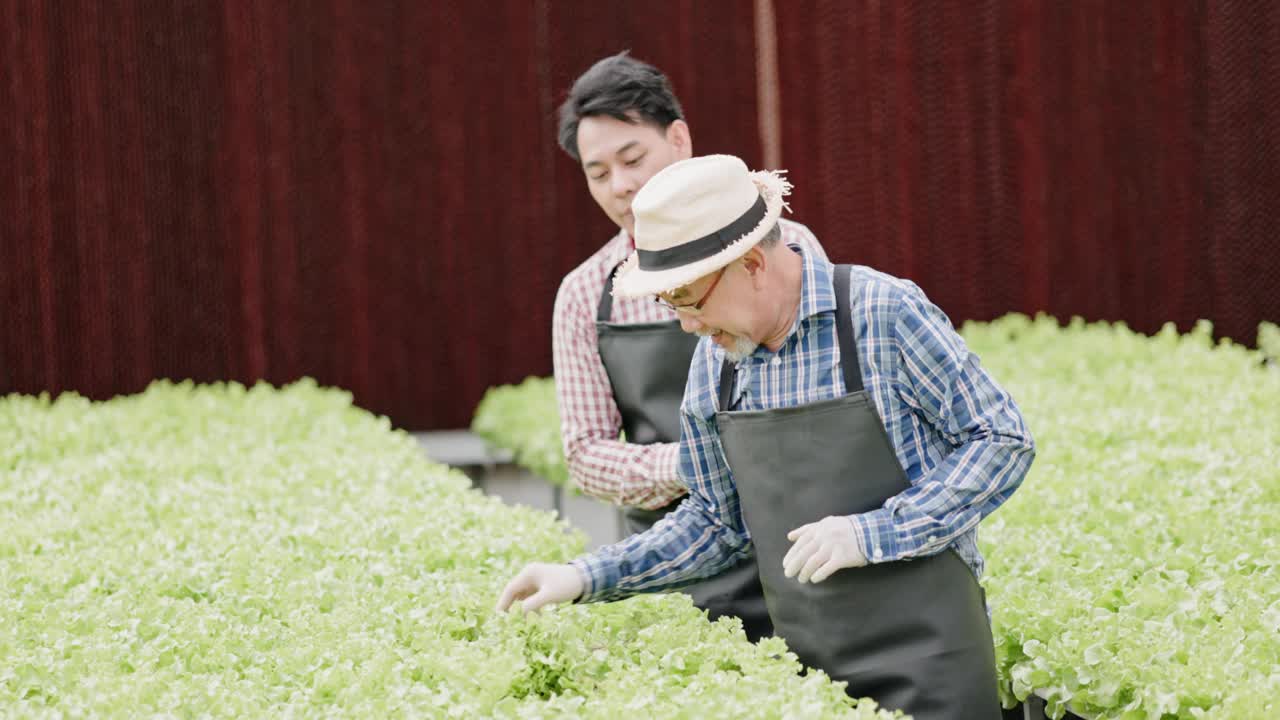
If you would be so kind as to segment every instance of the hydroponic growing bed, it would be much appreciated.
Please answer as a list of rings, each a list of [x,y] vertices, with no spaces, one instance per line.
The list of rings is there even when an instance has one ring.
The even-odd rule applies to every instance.
[[[138,395],[96,404],[68,394],[57,399],[10,396],[0,400],[0,697],[0,714],[16,717],[383,717],[615,718],[619,717],[888,718],[867,702],[856,707],[823,674],[804,675],[781,641],[748,644],[735,622],[711,623],[680,596],[653,596],[606,605],[565,607],[538,617],[495,613],[492,606],[503,583],[528,560],[564,560],[581,551],[583,539],[549,513],[513,508],[473,490],[465,476],[428,461],[410,436],[352,405],[350,395],[303,382],[284,388],[161,383]]]

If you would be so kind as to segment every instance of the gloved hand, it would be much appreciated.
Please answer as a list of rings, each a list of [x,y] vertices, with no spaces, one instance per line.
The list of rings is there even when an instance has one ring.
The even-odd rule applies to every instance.
[[[820,583],[837,570],[867,565],[867,559],[861,536],[851,518],[847,516],[828,516],[822,520],[804,525],[789,532],[787,538],[794,544],[783,559],[785,577],[797,577],[799,582]]]
[[[577,568],[567,564],[530,563],[508,583],[502,592],[496,606],[498,612],[506,611],[515,600],[522,600],[525,612],[536,611],[545,605],[573,601],[580,597],[584,590],[584,582]]]

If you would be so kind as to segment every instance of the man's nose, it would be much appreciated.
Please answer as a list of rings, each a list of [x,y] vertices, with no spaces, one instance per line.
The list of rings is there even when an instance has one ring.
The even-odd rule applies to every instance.
[[[633,174],[620,170],[611,173],[611,182],[613,194],[618,197],[625,197],[635,193],[638,189],[638,184]]]
[[[704,327],[697,317],[683,313],[678,314],[682,330],[687,333],[696,333]]]

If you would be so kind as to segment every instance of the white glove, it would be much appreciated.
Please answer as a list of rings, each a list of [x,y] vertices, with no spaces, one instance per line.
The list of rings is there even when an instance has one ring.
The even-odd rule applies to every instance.
[[[498,612],[506,611],[515,600],[523,600],[523,609],[527,612],[536,611],[545,605],[573,601],[580,597],[584,590],[584,582],[578,569],[567,564],[530,563],[510,581],[503,590],[496,606]]]
[[[784,573],[787,578],[796,577],[799,582],[820,583],[839,569],[866,566],[867,560],[860,533],[849,516],[829,516],[819,521],[804,525],[789,532],[787,538],[794,544],[783,559]]]

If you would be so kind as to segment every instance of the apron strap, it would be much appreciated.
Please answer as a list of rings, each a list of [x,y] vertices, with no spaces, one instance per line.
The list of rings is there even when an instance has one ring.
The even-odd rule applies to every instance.
[[[598,307],[597,316],[597,321],[602,322],[609,322],[611,318],[612,298],[612,291],[614,280],[614,275],[623,263],[621,262],[607,274],[602,294]]]
[[[732,398],[732,389],[736,371],[736,364],[732,361],[726,358],[721,368],[719,402],[719,411],[728,411]]]
[[[836,296],[836,325],[841,358],[841,363],[846,395],[864,390],[857,347],[854,338],[850,304],[851,265],[837,265],[834,274],[834,289]]]

